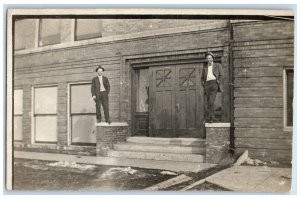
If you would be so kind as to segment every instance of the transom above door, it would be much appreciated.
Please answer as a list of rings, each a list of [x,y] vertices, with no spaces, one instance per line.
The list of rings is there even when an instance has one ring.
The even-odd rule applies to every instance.
[[[200,83],[200,79],[203,65],[203,63],[194,63],[192,64],[183,64],[177,65],[159,66],[150,68],[149,78],[150,82],[149,87],[149,128],[150,136],[163,137],[203,137],[203,96],[202,98],[203,89]]]

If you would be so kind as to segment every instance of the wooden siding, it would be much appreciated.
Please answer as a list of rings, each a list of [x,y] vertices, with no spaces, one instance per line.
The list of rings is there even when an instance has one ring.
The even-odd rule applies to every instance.
[[[249,150],[249,157],[259,159],[265,161],[275,161],[287,163],[291,162],[292,137],[292,133],[283,131],[283,67],[293,67],[294,58],[293,35],[293,26],[292,22],[273,21],[271,22],[265,22],[260,24],[255,22],[235,25],[233,29],[234,43],[233,51],[234,77],[234,128],[236,153],[240,154],[245,150]],[[276,26],[276,33],[270,32],[274,30],[274,26]]]

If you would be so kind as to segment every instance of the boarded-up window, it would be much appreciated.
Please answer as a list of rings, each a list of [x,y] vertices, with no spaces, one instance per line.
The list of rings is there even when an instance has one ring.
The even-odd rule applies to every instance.
[[[293,105],[294,91],[293,93],[294,87],[294,70],[292,69],[286,69],[285,72],[285,97],[284,95],[285,99],[285,126],[289,127],[293,126]]]
[[[34,48],[35,42],[35,36],[36,24],[36,20],[34,19],[24,19],[20,20],[16,20],[15,23],[14,42],[14,49],[17,50],[22,50],[32,48]]]
[[[43,46],[61,43],[61,20],[63,19],[41,19],[40,22],[40,29],[39,42],[39,46]]]
[[[95,103],[91,97],[91,86],[90,82],[85,84],[78,84],[70,86],[70,109],[71,131],[71,140],[72,144],[94,145],[96,142],[96,134],[95,125],[96,121],[95,112]]]
[[[137,75],[138,79],[137,86],[137,112],[148,112],[148,108],[149,98],[148,100],[149,94],[149,70],[148,68],[146,69],[141,69],[137,70]]]
[[[35,142],[44,142],[55,143],[57,140],[57,87],[44,87],[40,88],[35,88],[34,91],[34,126],[35,138]]]
[[[17,141],[21,141],[22,139],[22,126],[23,102],[23,90],[19,89],[15,90],[14,91],[14,100],[13,98],[14,106],[14,140]]]
[[[76,19],[76,25],[75,40],[82,40],[86,39],[97,38],[102,37],[102,19]]]

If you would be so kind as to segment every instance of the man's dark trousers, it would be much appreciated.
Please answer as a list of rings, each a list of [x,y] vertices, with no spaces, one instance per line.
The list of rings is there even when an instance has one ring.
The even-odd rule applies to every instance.
[[[218,92],[218,85],[216,80],[209,80],[211,81],[206,81],[204,87],[205,96],[207,104],[207,108],[206,110],[207,116],[206,120],[215,119],[215,110],[214,104],[217,92]]]
[[[96,101],[96,115],[97,121],[101,121],[101,109],[100,111],[101,103],[103,108],[105,119],[106,122],[110,122],[109,110],[108,97],[108,92],[106,91],[101,91],[99,96],[97,96]]]

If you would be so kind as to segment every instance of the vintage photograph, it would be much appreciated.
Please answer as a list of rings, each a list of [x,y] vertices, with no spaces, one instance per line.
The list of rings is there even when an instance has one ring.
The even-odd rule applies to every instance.
[[[7,158],[6,189],[14,191],[137,191],[146,193],[175,191],[190,193],[224,192],[261,193],[290,193],[292,178],[292,161],[294,77],[294,13],[290,10],[254,10],[150,9],[9,9],[7,17],[7,55],[7,99],[8,103]]]

